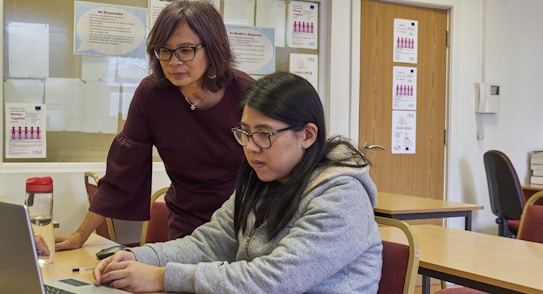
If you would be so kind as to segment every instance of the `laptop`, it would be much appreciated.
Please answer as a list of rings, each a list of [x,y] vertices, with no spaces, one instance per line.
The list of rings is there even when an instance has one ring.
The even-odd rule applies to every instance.
[[[0,202],[0,250],[0,293],[44,294],[51,293],[74,293],[79,294],[96,293],[94,294],[109,293],[130,293],[120,290],[107,287],[92,283],[73,277],[69,277],[43,281],[36,251],[27,208],[26,206],[12,203]],[[46,288],[52,287],[61,289],[67,292],[46,292]]]

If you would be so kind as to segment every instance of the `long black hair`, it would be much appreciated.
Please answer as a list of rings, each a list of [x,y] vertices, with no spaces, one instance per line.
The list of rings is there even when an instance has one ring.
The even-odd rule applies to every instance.
[[[337,137],[327,140],[324,113],[323,107],[318,93],[308,81],[297,75],[285,72],[276,72],[258,80],[245,91],[242,98],[242,109],[247,106],[260,112],[268,117],[285,123],[290,126],[294,126],[294,131],[301,130],[309,123],[315,124],[318,128],[317,137],[313,145],[306,150],[301,160],[292,170],[287,183],[267,182],[262,182],[244,158],[236,185],[234,227],[236,232],[244,232],[247,228],[248,217],[252,211],[256,217],[255,227],[265,225],[270,239],[274,237],[288,222],[293,216],[314,171],[318,166],[331,164],[353,166],[352,161],[347,163],[348,159],[352,159],[353,155],[361,156],[363,164],[354,164],[354,166],[366,166],[367,162],[362,154],[347,141]],[[330,159],[325,156],[339,144],[344,144],[352,151],[343,158]]]

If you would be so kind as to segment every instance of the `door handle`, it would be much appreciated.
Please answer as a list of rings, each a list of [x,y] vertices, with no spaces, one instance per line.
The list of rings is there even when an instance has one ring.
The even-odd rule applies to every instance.
[[[364,151],[369,151],[367,150],[378,148],[376,149],[386,150],[386,148],[384,146],[380,145],[369,145],[368,143],[364,143],[363,146]]]

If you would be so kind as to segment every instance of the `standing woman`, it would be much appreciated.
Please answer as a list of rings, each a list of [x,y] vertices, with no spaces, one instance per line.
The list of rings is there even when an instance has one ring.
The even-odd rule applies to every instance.
[[[56,250],[79,248],[106,217],[128,220],[145,220],[149,218],[152,172],[152,148],[156,146],[172,185],[164,198],[170,211],[169,224],[169,238],[174,239],[191,233],[195,228],[209,220],[211,215],[232,193],[243,156],[242,149],[232,137],[230,127],[239,122],[241,115],[239,107],[241,93],[254,81],[250,76],[233,68],[235,62],[222,17],[212,4],[202,1],[176,1],[163,9],[149,34],[147,48],[152,74],[142,80],[133,97],[124,128],[113,141],[109,151],[105,176],[100,180],[98,190],[82,223],[76,232],[68,235],[59,235],[56,239]]]
[[[318,94],[307,80],[290,73],[278,72],[257,80],[243,95],[243,113],[240,123],[232,131],[236,139],[243,148],[245,156],[234,194],[224,205],[213,214],[211,221],[199,227],[189,236],[163,243],[149,244],[126,251],[119,251],[114,255],[103,260],[93,271],[97,282],[132,292],[154,292],[159,291],[195,293],[377,293],[382,264],[382,244],[373,211],[376,200],[376,188],[369,174],[369,165],[364,155],[347,140],[339,137],[326,138],[324,112]]]

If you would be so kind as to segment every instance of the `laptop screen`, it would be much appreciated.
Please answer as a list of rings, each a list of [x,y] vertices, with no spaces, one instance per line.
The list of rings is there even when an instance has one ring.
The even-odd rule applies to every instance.
[[[41,273],[41,269],[38,260],[27,207],[23,205],[8,203],[0,201],[0,294],[7,293],[30,293],[34,294],[45,293],[44,284],[68,291],[72,293],[83,294],[109,294],[130,293],[122,290],[107,287],[84,281],[72,276],[65,277],[48,280],[44,282]],[[54,267],[55,263],[51,263],[43,266]]]
[[[35,249],[33,237],[29,221],[28,213],[26,207],[22,205],[0,202],[0,242],[0,293],[43,293],[43,283]]]

